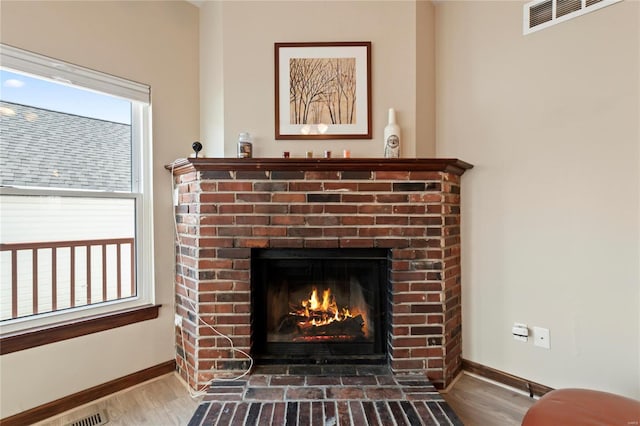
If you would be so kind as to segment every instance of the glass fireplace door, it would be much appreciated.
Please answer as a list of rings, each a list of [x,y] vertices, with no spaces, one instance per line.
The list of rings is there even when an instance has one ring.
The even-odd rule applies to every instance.
[[[255,250],[252,257],[252,333],[254,354],[258,359],[288,362],[368,362],[384,359],[386,321],[385,310],[387,287],[387,250],[318,250],[314,249],[296,250]]]

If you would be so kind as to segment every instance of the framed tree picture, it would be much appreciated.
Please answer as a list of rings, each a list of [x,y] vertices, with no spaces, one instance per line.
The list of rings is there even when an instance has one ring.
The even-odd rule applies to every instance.
[[[308,42],[306,43],[275,43],[275,139],[371,139],[371,42]]]

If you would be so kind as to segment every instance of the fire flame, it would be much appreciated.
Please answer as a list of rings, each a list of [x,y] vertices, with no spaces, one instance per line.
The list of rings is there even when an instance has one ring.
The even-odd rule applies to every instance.
[[[339,309],[330,289],[324,289],[321,300],[317,288],[314,287],[309,299],[301,302],[304,311],[303,315],[310,319],[310,324],[316,326],[327,325],[334,321],[341,321],[347,318],[353,317],[348,308]],[[306,321],[301,321],[300,326],[305,325]],[[295,314],[301,315],[303,313],[298,311]]]
[[[366,319],[366,314],[361,310],[356,307],[351,308],[347,307],[339,308],[330,288],[322,291],[322,297],[320,297],[318,289],[314,286],[308,300],[302,300],[297,308],[292,306],[291,314],[305,319],[298,321],[298,326],[302,329],[307,329],[311,327],[318,327],[325,326],[337,321],[342,321],[359,316]],[[363,327],[362,332],[367,335],[366,320]]]

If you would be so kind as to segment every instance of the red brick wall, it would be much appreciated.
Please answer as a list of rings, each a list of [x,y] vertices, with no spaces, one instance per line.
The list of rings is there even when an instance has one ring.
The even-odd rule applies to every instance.
[[[184,343],[177,331],[177,361],[185,378],[195,387],[203,384],[213,376],[212,370],[240,370],[248,365],[246,357],[231,351],[228,342],[196,319],[196,311],[204,321],[231,338],[237,348],[250,352],[250,248],[319,248],[374,247],[391,249],[390,293],[391,321],[388,340],[390,367],[397,372],[424,372],[438,386],[447,386],[461,368],[460,176],[454,173],[422,171],[355,171],[221,170],[217,171],[195,171],[175,176],[180,203],[176,210],[177,226],[181,244],[176,273],[176,310],[183,317]],[[183,353],[187,356],[188,374],[184,367]]]

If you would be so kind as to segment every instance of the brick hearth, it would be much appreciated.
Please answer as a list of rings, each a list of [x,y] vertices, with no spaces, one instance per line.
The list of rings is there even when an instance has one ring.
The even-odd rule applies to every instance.
[[[203,385],[217,372],[240,371],[249,364],[245,356],[230,350],[229,343],[197,319],[196,315],[232,339],[236,347],[251,352],[250,275],[251,248],[390,248],[390,324],[387,338],[389,366],[396,373],[425,373],[437,387],[447,386],[461,368],[460,177],[471,165],[455,159],[189,159],[176,161],[172,166],[179,195],[179,204],[176,208],[177,229],[181,244],[176,271],[176,312],[183,317],[184,345],[180,333],[176,330],[177,362],[181,373],[194,388]]]

